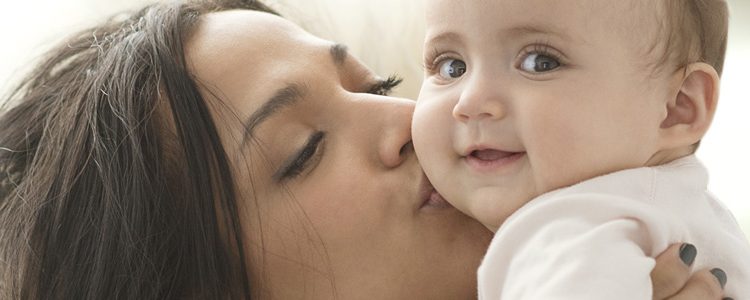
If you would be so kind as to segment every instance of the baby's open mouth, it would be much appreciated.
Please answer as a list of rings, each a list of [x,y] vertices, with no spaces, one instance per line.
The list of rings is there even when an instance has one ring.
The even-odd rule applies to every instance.
[[[478,149],[470,152],[464,157],[467,163],[475,170],[485,172],[493,172],[503,170],[505,169],[525,155],[525,152],[515,152],[492,149]]]
[[[470,157],[471,156],[482,161],[494,161],[502,159],[507,158],[520,153],[521,152],[508,152],[499,150],[491,149],[485,149],[483,150],[475,150],[470,153]]]

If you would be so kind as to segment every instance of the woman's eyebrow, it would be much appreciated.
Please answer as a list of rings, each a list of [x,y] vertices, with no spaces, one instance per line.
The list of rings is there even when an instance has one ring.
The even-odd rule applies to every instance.
[[[336,43],[330,47],[329,52],[333,60],[334,64],[338,67],[342,67],[348,54],[348,50],[347,46],[342,44]]]
[[[254,129],[270,117],[275,113],[286,107],[294,105],[299,102],[307,91],[307,87],[301,84],[295,83],[291,83],[277,90],[272,97],[267,100],[262,106],[246,119],[247,120],[243,123],[245,129],[241,145],[241,149],[245,147],[246,142],[252,138]]]
[[[266,101],[263,105],[243,122],[245,128],[240,148],[244,148],[247,141],[251,139],[253,135],[254,129],[260,125],[264,121],[283,108],[296,104],[307,92],[305,85],[297,83],[291,83],[282,88],[278,89],[271,98]],[[337,68],[343,67],[345,61],[349,54],[346,46],[339,43],[331,45],[328,52]]]

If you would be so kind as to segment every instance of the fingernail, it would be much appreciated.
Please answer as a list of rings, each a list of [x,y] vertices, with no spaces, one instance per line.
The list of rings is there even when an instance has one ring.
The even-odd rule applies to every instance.
[[[697,254],[697,250],[695,246],[691,244],[687,243],[684,243],[680,248],[680,250],[679,254],[681,259],[687,266],[691,266],[693,263],[695,259]]]
[[[733,300],[735,299],[728,297],[726,297],[721,300]]]
[[[724,286],[725,287],[727,280],[727,276],[725,272],[721,269],[719,268],[715,268],[710,271],[715,277],[716,277],[720,284],[723,290]]]

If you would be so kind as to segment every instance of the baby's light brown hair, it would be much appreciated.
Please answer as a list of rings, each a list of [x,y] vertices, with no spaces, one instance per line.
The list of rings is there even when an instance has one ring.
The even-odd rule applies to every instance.
[[[726,0],[663,0],[664,20],[660,20],[661,29],[657,39],[651,49],[662,49],[661,57],[655,64],[657,69],[672,66],[676,67],[669,72],[682,70],[691,63],[702,62],[709,64],[715,69],[720,77],[722,73],[727,46],[729,12]],[[700,140],[691,146],[690,152],[694,153],[700,145]]]
[[[709,64],[721,75],[723,67],[727,45],[729,9],[725,0],[657,0],[663,2],[666,15],[662,23],[662,31],[659,38],[663,41],[664,52],[658,65],[667,65],[676,64],[677,70],[681,69],[691,63],[702,62]]]

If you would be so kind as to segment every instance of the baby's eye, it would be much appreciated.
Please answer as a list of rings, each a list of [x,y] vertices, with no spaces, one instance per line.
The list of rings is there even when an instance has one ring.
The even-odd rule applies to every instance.
[[[561,66],[561,63],[555,58],[547,55],[536,53],[530,53],[525,57],[520,66],[523,71],[531,73],[541,73],[553,71]]]
[[[438,64],[439,70],[439,75],[443,78],[449,80],[455,79],[461,77],[466,71],[466,65],[463,61],[455,59],[446,59]]]

